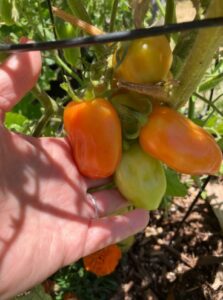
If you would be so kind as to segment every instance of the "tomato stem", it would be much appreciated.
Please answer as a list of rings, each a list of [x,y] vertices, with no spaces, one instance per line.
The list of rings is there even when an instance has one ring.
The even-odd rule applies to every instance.
[[[31,91],[34,96],[40,101],[43,106],[45,110],[44,114],[42,116],[34,129],[32,136],[38,137],[40,136],[43,129],[47,124],[53,115],[58,114],[59,114],[61,109],[60,108],[57,104],[46,92],[42,91],[38,84],[31,90]]]
[[[188,100],[198,86],[203,76],[210,65],[212,61],[213,57],[215,53],[219,48],[223,41],[223,27],[214,27],[216,28],[211,28],[199,30],[194,41],[190,51],[185,59],[181,65],[180,71],[179,71],[176,79],[181,83],[178,86],[174,87],[173,92],[171,96],[171,101],[174,107],[178,108],[184,105]],[[206,18],[218,17],[223,15],[223,0],[213,0],[210,4],[207,11]]]
[[[113,3],[111,16],[110,23],[109,32],[112,32],[114,29],[114,27],[116,16],[118,6],[119,0],[114,0]]]
[[[57,64],[63,68],[67,73],[69,75],[73,77],[79,84],[81,87],[83,84],[83,82],[79,76],[74,72],[72,70],[59,56],[55,51],[54,56],[55,59]]]
[[[96,187],[90,188],[89,188],[87,192],[90,193],[94,193],[99,191],[112,189],[116,188],[116,185],[114,181],[112,181],[110,182]]]

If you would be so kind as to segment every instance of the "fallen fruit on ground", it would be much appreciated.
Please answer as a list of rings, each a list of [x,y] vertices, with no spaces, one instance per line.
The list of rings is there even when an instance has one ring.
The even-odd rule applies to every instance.
[[[108,246],[98,251],[83,258],[84,265],[86,270],[91,272],[97,275],[98,276],[104,276],[108,275],[113,272],[118,264],[120,259],[121,259],[121,251],[119,247],[115,244]]]

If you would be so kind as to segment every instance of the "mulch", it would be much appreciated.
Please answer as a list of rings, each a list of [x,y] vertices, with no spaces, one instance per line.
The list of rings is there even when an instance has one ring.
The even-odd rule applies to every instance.
[[[149,224],[143,233],[137,234],[135,243],[125,255],[117,270],[120,284],[118,291],[109,300],[204,300],[223,300],[223,235],[217,219],[210,206],[208,200],[199,199],[189,216],[181,226],[179,232],[176,234],[177,229],[182,220],[195,197],[198,191],[195,187],[190,187],[189,194],[186,198],[175,198],[169,209],[165,211],[158,211],[152,212]]]

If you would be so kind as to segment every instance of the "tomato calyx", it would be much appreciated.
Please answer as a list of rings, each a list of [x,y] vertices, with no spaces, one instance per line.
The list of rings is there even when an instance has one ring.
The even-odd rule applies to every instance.
[[[120,91],[113,96],[110,100],[112,104],[115,108],[118,113],[122,125],[123,139],[129,140],[133,140],[138,138],[141,128],[147,123],[148,116],[151,111],[151,104],[150,99],[146,96],[138,95],[137,93],[125,91]]]

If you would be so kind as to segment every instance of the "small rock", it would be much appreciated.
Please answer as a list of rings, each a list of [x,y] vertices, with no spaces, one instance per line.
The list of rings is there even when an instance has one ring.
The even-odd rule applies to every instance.
[[[173,272],[168,272],[166,275],[167,280],[170,282],[174,282],[176,279],[176,274]]]

